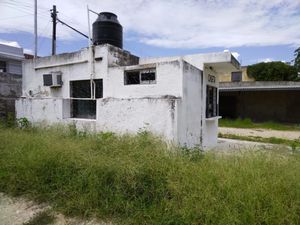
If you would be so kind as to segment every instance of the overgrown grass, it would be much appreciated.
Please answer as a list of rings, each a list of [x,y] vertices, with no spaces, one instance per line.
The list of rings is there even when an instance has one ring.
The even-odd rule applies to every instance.
[[[168,147],[164,142],[148,133],[142,132],[136,136],[125,135],[117,136],[111,133],[103,133],[92,135],[77,132],[73,129],[68,130],[55,128],[44,130],[35,128],[27,129],[1,128],[0,133],[0,191],[15,195],[22,195],[40,202],[47,202],[56,210],[68,215],[85,216],[96,216],[104,220],[112,221],[116,224],[150,224],[161,225],[208,224],[220,225],[225,224],[262,224],[266,225],[287,224],[299,224],[300,218],[300,158],[298,154],[282,152],[250,152],[224,155],[211,153],[204,154],[198,151],[184,150],[174,147]]]
[[[244,128],[261,128],[266,129],[281,130],[285,130],[300,131],[300,124],[293,124],[295,125],[289,124],[285,124],[269,121],[270,122],[259,123],[255,123],[250,119],[249,118],[243,119],[234,119],[236,120],[226,119],[224,118],[219,120],[219,126],[222,127]]]
[[[300,139],[298,140],[291,140],[279,138],[274,137],[266,138],[261,137],[257,136],[244,136],[232,134],[225,134],[219,133],[218,137],[224,138],[235,139],[239,140],[252,141],[265,143],[278,144],[288,145],[288,146],[292,147],[293,150],[295,150],[300,147]]]

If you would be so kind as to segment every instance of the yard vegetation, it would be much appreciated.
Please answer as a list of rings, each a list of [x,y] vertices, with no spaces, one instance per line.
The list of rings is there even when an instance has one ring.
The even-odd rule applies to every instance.
[[[204,153],[196,149],[192,150],[168,145],[159,138],[143,131],[134,136],[130,135],[118,136],[112,133],[88,134],[84,132],[79,132],[72,127],[30,128],[25,129],[0,127],[0,191],[15,196],[21,195],[39,202],[45,202],[51,205],[54,209],[67,215],[86,217],[95,216],[105,221],[111,221],[115,224],[134,224],[138,225],[147,224],[163,225],[218,224],[255,224],[274,225],[278,224],[295,225],[300,223],[300,155],[295,152],[274,151],[270,152],[255,151],[232,154],[210,153]]]
[[[283,130],[300,131],[300,124],[285,124],[269,121],[270,122],[256,123],[252,121],[252,120],[248,118],[242,119],[238,118],[233,120],[224,118],[219,120],[219,126],[222,127],[244,128],[259,128],[268,129],[279,130]]]

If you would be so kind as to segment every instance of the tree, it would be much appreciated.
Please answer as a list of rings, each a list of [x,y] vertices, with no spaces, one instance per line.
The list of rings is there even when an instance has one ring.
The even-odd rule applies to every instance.
[[[298,70],[296,71],[300,72],[300,47],[298,48],[294,51],[295,60],[294,58],[294,67]]]
[[[256,81],[294,81],[298,79],[297,76],[297,69],[294,67],[282,62],[270,62],[266,63],[260,63],[248,66],[247,68],[247,72],[249,76],[255,78]]]

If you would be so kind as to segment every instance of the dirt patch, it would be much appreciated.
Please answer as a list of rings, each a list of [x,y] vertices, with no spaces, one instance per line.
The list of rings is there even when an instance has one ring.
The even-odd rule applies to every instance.
[[[0,225],[21,225],[27,222],[39,213],[46,210],[50,210],[50,207],[46,205],[39,205],[31,201],[27,200],[23,198],[13,198],[4,194],[5,193],[0,193]],[[96,219],[87,220],[83,220],[75,218],[68,218],[61,214],[54,213],[55,217],[55,221],[52,225],[113,225],[110,223],[106,223],[100,222]]]
[[[219,151],[223,153],[235,153],[241,151],[259,151],[266,150],[283,149],[287,150],[291,149],[287,146],[282,145],[265,143],[257,142],[250,141],[238,140],[223,138],[218,138],[218,142],[217,146],[212,149],[213,150]]]
[[[45,206],[37,205],[30,201],[26,201],[25,199],[19,198],[12,198],[7,196],[2,193],[0,193],[0,225],[20,225],[30,220],[36,213],[40,212],[46,208]]]
[[[300,131],[281,131],[277,130],[261,129],[253,129],[239,128],[235,128],[219,127],[219,132],[223,134],[230,134],[242,136],[256,136],[264,138],[269,138],[273,137],[282,139],[295,140],[300,139]]]

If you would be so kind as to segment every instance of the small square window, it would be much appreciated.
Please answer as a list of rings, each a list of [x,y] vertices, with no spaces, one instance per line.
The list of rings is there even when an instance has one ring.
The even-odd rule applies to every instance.
[[[238,82],[242,81],[242,72],[240,71],[236,71],[238,72],[232,72],[231,75],[231,81],[234,82]]]
[[[72,118],[79,118],[92,119],[96,119],[96,100],[80,100],[72,99],[71,102],[71,114]]]
[[[125,75],[125,84],[129,85],[136,84],[140,84],[139,71],[136,71],[132,72],[126,72]]]
[[[52,74],[43,74],[43,78],[44,86],[49,86],[53,85],[52,76]]]
[[[150,72],[141,72],[141,83],[147,83],[145,84],[149,83],[147,84],[155,83],[155,72],[154,72],[148,71]]]

